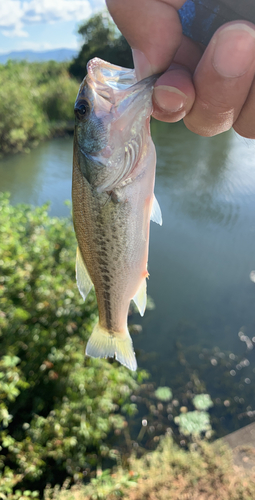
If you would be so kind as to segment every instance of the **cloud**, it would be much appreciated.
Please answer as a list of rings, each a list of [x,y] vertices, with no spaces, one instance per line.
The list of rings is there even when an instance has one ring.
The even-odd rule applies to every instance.
[[[88,17],[93,13],[89,2],[85,0],[46,0],[32,0],[29,2],[24,2],[23,6],[24,8],[23,22],[26,23],[38,23],[36,22],[44,23],[60,21],[65,21],[83,19]]]
[[[28,1],[16,0],[0,0],[0,29],[5,36],[11,36],[26,37],[28,35],[24,28],[27,24],[42,23],[52,23],[60,21],[68,21],[72,20],[81,21],[89,17],[95,11],[105,6],[104,1],[100,0],[32,0]]]
[[[4,0],[0,0],[0,29],[5,36],[27,36],[27,33],[23,29],[22,16],[23,14],[21,1],[17,0],[10,0],[7,2]]]

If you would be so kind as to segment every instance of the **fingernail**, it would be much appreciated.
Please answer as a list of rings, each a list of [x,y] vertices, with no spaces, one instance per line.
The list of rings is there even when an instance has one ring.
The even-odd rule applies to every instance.
[[[228,26],[219,32],[215,41],[215,47],[212,60],[213,65],[215,69],[221,76],[230,78],[243,76],[247,72],[254,59],[255,51],[255,30],[248,26],[237,22],[235,25]]]
[[[170,86],[159,85],[154,88],[154,98],[159,107],[164,110],[168,112],[175,112],[179,111],[183,108],[187,101],[187,96],[183,92],[178,89],[174,87]]]
[[[149,76],[153,74],[153,70],[151,65],[144,53],[137,49],[132,49],[133,60],[137,78],[138,81]]]

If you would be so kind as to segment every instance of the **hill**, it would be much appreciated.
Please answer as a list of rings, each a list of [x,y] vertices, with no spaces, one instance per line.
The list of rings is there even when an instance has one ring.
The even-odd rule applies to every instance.
[[[34,51],[30,50],[20,51],[15,51],[4,54],[0,54],[0,64],[5,64],[9,59],[14,60],[26,60],[29,62],[38,62],[43,61],[54,60],[58,62],[69,61],[79,53],[74,49],[68,49],[62,48],[64,49],[55,49],[47,51]]]

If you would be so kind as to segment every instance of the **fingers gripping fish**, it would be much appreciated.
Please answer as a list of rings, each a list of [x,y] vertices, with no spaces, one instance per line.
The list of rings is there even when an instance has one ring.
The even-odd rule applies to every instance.
[[[75,123],[73,165],[73,183],[72,190],[74,226],[78,243],[76,266],[76,277],[79,290],[84,300],[94,284],[98,304],[99,320],[87,344],[86,354],[93,357],[115,357],[121,363],[132,370],[136,370],[136,360],[127,326],[127,316],[130,302],[132,298],[143,316],[146,306],[146,285],[150,219],[162,225],[160,208],[154,196],[154,186],[156,159],[155,148],[151,138],[149,122],[152,109],[152,92],[157,76],[151,76],[137,83],[134,70],[122,68],[95,58],[88,63],[88,74],[81,84],[75,104]]]

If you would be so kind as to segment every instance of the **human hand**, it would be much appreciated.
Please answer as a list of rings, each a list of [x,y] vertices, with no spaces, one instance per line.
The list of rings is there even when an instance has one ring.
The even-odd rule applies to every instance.
[[[165,72],[156,82],[153,97],[154,112],[153,116],[159,120],[169,122],[176,122],[183,119],[186,126],[192,131],[202,136],[212,136],[233,128],[242,136],[255,139],[255,25],[245,21],[234,21],[219,28],[206,48],[184,36],[177,10],[181,8],[186,0],[106,0],[107,6],[114,20],[132,48],[135,67],[139,80],[151,74]]]

